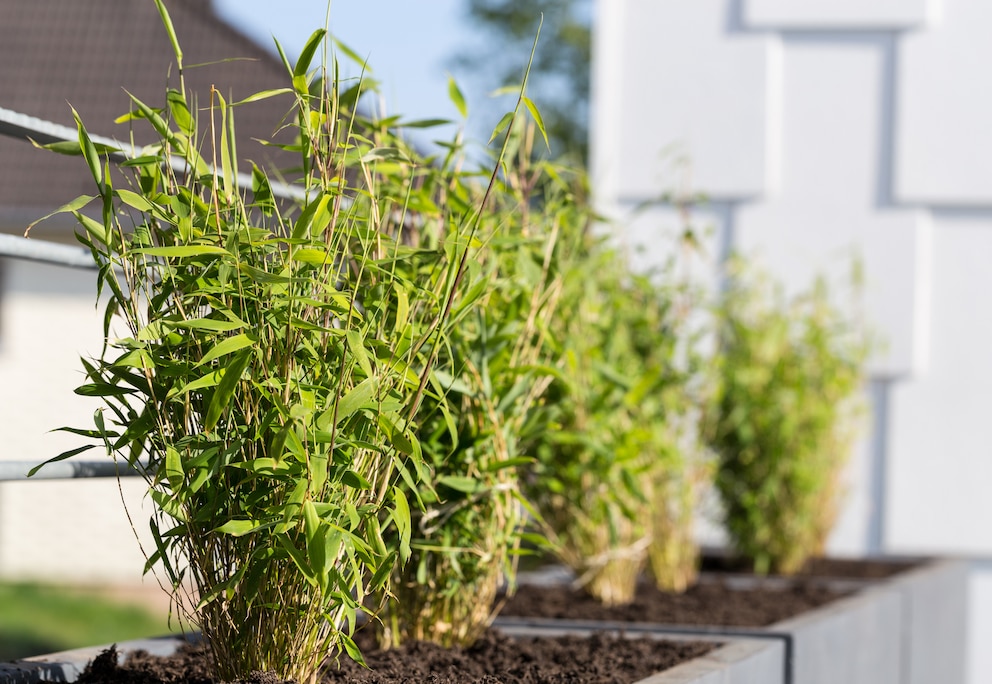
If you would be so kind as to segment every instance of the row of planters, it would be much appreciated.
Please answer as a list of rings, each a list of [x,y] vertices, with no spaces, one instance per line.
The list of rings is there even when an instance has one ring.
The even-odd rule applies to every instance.
[[[156,1],[175,49],[177,82],[160,109],[137,100],[123,122],[153,129],[159,141],[132,153],[121,182],[77,116],[80,143],[56,148],[83,155],[98,191],[64,206],[82,225],[79,237],[100,267],[99,290],[107,302],[104,353],[84,363],[88,380],[76,392],[103,399],[92,429],[65,428],[97,441],[57,457],[57,461],[97,446],[142,472],[157,508],[146,570],[161,573],[173,590],[177,615],[200,634],[213,677],[240,682],[262,671],[303,684],[361,663],[379,649],[417,654],[421,642],[463,649],[515,645],[488,630],[497,609],[513,593],[519,558],[554,553],[571,571],[572,585],[607,607],[631,604],[645,568],[658,588],[675,595],[715,583],[700,577],[692,524],[700,495],[715,483],[732,546],[759,573],[794,573],[823,548],[836,508],[839,472],[856,431],[865,344],[830,304],[822,285],[791,302],[747,268],[730,273],[722,301],[711,307],[678,271],[681,259],[654,273],[633,275],[622,252],[596,236],[581,172],[541,160],[544,126],[523,82],[516,108],[502,119],[492,138],[501,142],[489,169],[471,169],[459,137],[425,159],[400,132],[433,123],[369,116],[364,82],[342,82],[335,67],[310,69],[325,32],[314,33],[294,67],[285,59],[291,86],[229,103],[215,90],[208,105],[190,106],[183,80],[182,51],[163,4]],[[672,681],[705,681],[735,664],[789,679],[797,643],[755,631],[695,629],[692,641],[657,625],[649,631],[669,634],[674,656],[691,660]],[[233,114],[267,96],[292,100],[296,141],[282,147],[301,161],[272,182],[266,170],[251,166],[251,189],[239,185]],[[577,668],[614,674],[643,653]],[[539,643],[538,653],[552,652],[569,639]],[[626,641],[603,641],[604,659]],[[452,82],[452,100],[465,115],[464,99]],[[533,636],[534,623],[506,626]],[[546,674],[506,681],[553,681]],[[516,666],[528,657],[499,656]]]

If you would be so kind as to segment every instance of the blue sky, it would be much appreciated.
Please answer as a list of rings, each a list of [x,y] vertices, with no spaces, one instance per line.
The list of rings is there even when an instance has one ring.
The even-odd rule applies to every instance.
[[[367,59],[375,77],[382,83],[382,92],[390,112],[403,114],[406,119],[439,118],[457,119],[457,112],[448,97],[447,75],[450,70],[449,60],[458,50],[478,35],[462,20],[464,0],[332,0],[330,17],[330,29],[333,35]],[[322,0],[234,0],[214,0],[217,13],[264,46],[273,47],[272,36],[278,39],[291,58],[295,58],[312,31],[324,26],[328,5]]]

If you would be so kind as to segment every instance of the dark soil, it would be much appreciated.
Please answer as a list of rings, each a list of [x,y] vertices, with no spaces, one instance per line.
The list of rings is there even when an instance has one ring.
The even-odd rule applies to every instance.
[[[766,626],[837,599],[846,593],[817,583],[802,580],[784,584],[777,582],[751,588],[736,588],[724,582],[706,582],[695,585],[683,594],[662,592],[648,582],[640,583],[633,603],[627,606],[605,607],[583,592],[568,585],[521,585],[501,611],[500,616],[535,617],[580,620],[595,620],[746,627]]]
[[[706,653],[715,647],[714,643],[662,641],[645,638],[633,639],[597,634],[587,637],[571,637],[512,639],[490,629],[473,647],[466,649],[446,649],[427,643],[414,643],[402,649],[384,652],[375,651],[366,634],[357,635],[370,669],[365,669],[343,656],[339,668],[330,668],[323,679],[324,684],[627,684]],[[203,646],[188,646],[171,658],[154,657],[140,652],[130,655],[123,666],[118,666],[116,652],[107,651],[91,663],[78,681],[82,684],[217,684],[208,674],[208,658]],[[270,673],[255,673],[246,684],[284,684],[279,678]]]
[[[754,577],[748,560],[717,553],[704,553],[701,562],[703,580],[683,594],[660,592],[648,580],[640,583],[633,603],[627,606],[605,607],[581,591],[566,584],[522,584],[501,611],[501,616],[532,618],[727,626],[732,627],[764,627],[840,598],[867,581],[886,578],[919,566],[923,560],[814,558],[794,577]]]
[[[839,558],[811,558],[797,575],[801,577],[813,577],[874,580],[887,578],[908,570],[919,565],[922,560],[899,560],[884,558],[858,559]],[[741,573],[748,574],[752,572],[752,564],[745,559],[714,553],[704,555],[701,560],[701,568],[702,572],[723,573]]]

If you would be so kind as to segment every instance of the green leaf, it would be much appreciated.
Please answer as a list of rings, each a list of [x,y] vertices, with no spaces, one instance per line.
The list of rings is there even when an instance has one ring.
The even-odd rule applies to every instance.
[[[232,104],[231,106],[236,106],[258,101],[284,94],[290,94],[294,92],[291,88],[280,88],[276,89],[273,89],[261,91],[253,94]]]
[[[467,118],[468,113],[465,99],[463,94],[454,78],[450,74],[448,77],[448,93],[450,99],[457,109],[462,118]]]
[[[162,159],[156,155],[144,155],[142,156],[134,157],[118,163],[118,166],[126,168],[148,166],[157,166],[162,163]]]
[[[62,461],[84,452],[97,447],[97,445],[91,445],[93,444],[75,448],[61,453],[59,455],[49,459],[38,465],[32,468],[28,472],[28,477],[32,477],[46,465],[57,462]]]
[[[35,221],[29,224],[25,232],[25,237],[35,225],[46,220],[51,217],[61,213],[77,213],[79,209],[85,206],[97,197],[94,196],[82,195],[63,205],[54,211]]]
[[[180,454],[174,447],[167,446],[165,460],[165,472],[170,488],[174,491],[179,490],[183,483],[185,475]]]
[[[264,285],[279,285],[288,284],[293,282],[293,278],[287,275],[275,274],[266,271],[243,262],[238,262],[238,269],[247,275],[253,280]]]
[[[204,330],[214,332],[228,332],[244,328],[247,324],[243,321],[239,322],[224,320],[201,318],[183,321],[163,321],[164,326],[171,328],[197,330]]]
[[[347,330],[346,337],[349,349],[367,378],[373,377],[373,370],[369,356],[364,346],[364,340],[357,330]]]
[[[253,520],[231,520],[218,527],[213,531],[230,535],[236,537],[240,537],[251,533],[262,528],[264,523]]]
[[[334,43],[339,50],[353,62],[362,67],[363,71],[371,73],[373,70],[368,66],[367,61],[360,56],[356,51],[338,39],[334,39]]]
[[[317,420],[317,425],[322,429],[327,428],[331,420],[336,418],[337,424],[339,424],[352,414],[361,409],[374,409],[376,405],[374,398],[377,392],[378,380],[374,376],[368,378],[357,385],[338,400],[335,415],[333,406],[322,414]]]
[[[360,474],[352,470],[346,470],[341,477],[343,483],[350,487],[365,490],[371,489],[372,486],[370,482]]]
[[[162,0],[154,0],[156,6],[158,10],[170,41],[178,64],[181,69],[183,55],[172,20]]]
[[[233,256],[226,249],[212,245],[177,245],[175,246],[151,247],[134,249],[133,252],[150,256],[183,258],[190,257],[224,255]]]
[[[124,189],[118,189],[114,192],[120,199],[124,203],[142,212],[150,212],[154,209],[154,205],[146,198],[132,191]]]
[[[474,493],[484,488],[482,484],[473,478],[461,476],[443,476],[438,478],[438,483],[460,492],[467,493]]]
[[[400,561],[405,564],[411,554],[410,544],[412,529],[412,518],[409,503],[404,493],[400,487],[394,487],[392,491],[393,495],[394,507],[392,514],[394,524],[396,527],[399,538],[399,547]]]
[[[232,353],[253,345],[257,342],[257,336],[243,333],[232,337],[227,338],[213,346],[196,365],[196,367],[206,364],[228,354]]]
[[[315,53],[326,34],[326,29],[317,29],[310,37],[305,45],[295,66],[293,73],[294,77],[298,77],[305,76],[309,70]]]
[[[513,112],[506,112],[494,129],[490,138],[489,139],[487,144],[492,143],[502,131],[506,129],[514,119],[515,113]]]
[[[353,659],[355,662],[364,667],[368,667],[360,650],[352,638],[347,634],[343,632],[339,632],[339,637],[344,648],[349,657]]]
[[[77,395],[95,397],[109,397],[107,396],[121,397],[127,394],[133,394],[135,390],[127,388],[123,388],[117,385],[106,383],[91,383],[77,387],[74,391]]]
[[[408,121],[404,121],[397,124],[397,128],[413,128],[417,129],[434,127],[446,125],[453,123],[450,119],[430,118],[432,119],[427,119]]]
[[[532,100],[528,97],[522,95],[521,99],[533,118],[538,128],[542,135],[547,148],[550,152],[550,146],[543,118],[539,110]]]
[[[86,232],[96,244],[106,249],[110,244],[110,235],[105,225],[78,211],[74,211],[74,215],[84,228]],[[115,280],[107,280],[111,283],[116,282]]]
[[[102,164],[100,157],[84,126],[78,113],[74,108],[70,107],[77,126],[79,141],[79,146],[90,170],[92,177],[101,190],[101,196],[104,192],[104,180]]]
[[[167,101],[173,120],[183,133],[190,137],[194,134],[194,122],[183,94],[173,89],[167,89]]]
[[[237,355],[224,370],[223,375],[214,392],[204,420],[204,430],[208,432],[213,430],[229,404],[240,380],[252,357],[251,350],[246,350]]]
[[[316,265],[330,265],[332,261],[330,254],[323,250],[312,248],[303,248],[294,251],[292,255],[293,260]]]

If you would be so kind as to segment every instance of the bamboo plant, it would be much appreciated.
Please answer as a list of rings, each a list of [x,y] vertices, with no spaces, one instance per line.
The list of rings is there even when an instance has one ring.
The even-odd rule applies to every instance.
[[[87,377],[77,393],[102,399],[93,429],[66,429],[94,439],[144,476],[157,510],[149,522],[155,542],[146,568],[164,570],[178,605],[202,631],[223,681],[243,680],[255,669],[300,682],[314,682],[325,657],[340,652],[362,660],[351,637],[359,611],[370,600],[392,595],[390,583],[410,556],[418,490],[433,483],[432,463],[423,446],[422,411],[450,416],[445,381],[464,372],[450,352],[465,335],[466,316],[492,289],[488,273],[477,265],[499,221],[489,213],[491,191],[475,192],[476,175],[460,172],[458,155],[426,160],[385,122],[360,114],[365,82],[342,83],[336,66],[310,68],[326,37],[323,30],[313,33],[295,66],[283,57],[290,85],[230,104],[214,89],[208,102],[196,102],[184,87],[182,51],[165,7],[156,1],[175,51],[177,83],[159,107],[132,98],[134,109],[120,120],[151,129],[158,142],[129,151],[122,182],[110,173],[109,150],[95,143],[77,114],[79,145],[52,147],[83,155],[98,192],[63,206],[82,224],[78,237],[99,267],[98,292],[107,298],[102,356],[83,361]],[[266,97],[285,98],[297,140],[283,147],[300,159],[290,190],[279,194],[268,170],[251,165],[250,186],[242,185],[234,122],[238,109]],[[90,444],[50,459],[58,461],[97,445]],[[102,220],[81,211],[92,201]]]
[[[536,435],[532,450],[536,460],[528,479],[527,496],[537,510],[544,529],[563,561],[575,571],[578,584],[606,605],[630,603],[652,546],[665,550],[656,573],[665,583],[679,584],[679,577],[692,575],[696,562],[691,532],[692,493],[683,494],[688,466],[679,441],[679,417],[690,397],[686,389],[692,370],[678,360],[685,352],[678,309],[679,287],[668,273],[634,274],[621,254],[603,242],[588,238],[571,264],[555,330],[558,342],[560,376],[544,406],[555,426]]]
[[[498,179],[493,197],[495,213],[502,222],[484,257],[474,264],[490,285],[486,294],[457,313],[459,324],[449,337],[444,359],[453,370],[451,376],[436,373],[435,397],[445,397],[444,403],[424,403],[418,416],[420,441],[433,478],[407,494],[421,504],[415,511],[411,562],[397,569],[391,588],[394,594],[381,615],[380,642],[389,648],[411,640],[427,640],[447,646],[471,644],[491,621],[498,592],[507,583],[513,584],[516,554],[525,529],[518,470],[527,458],[520,450],[520,434],[527,429],[531,407],[540,402],[551,375],[541,366],[549,360],[546,338],[561,288],[561,235],[575,232],[588,215],[583,202],[572,193],[568,171],[543,162],[531,164],[535,136],[545,136],[538,116],[536,123],[510,141],[519,162]]]
[[[837,512],[841,473],[859,429],[864,410],[861,392],[864,380],[864,362],[868,349],[863,332],[831,302],[824,281],[820,280],[808,291],[787,300],[779,284],[739,258],[731,262],[729,282],[718,312],[717,387],[707,419],[707,437],[718,458],[716,484],[725,512],[726,527],[734,547],[753,562],[756,573],[799,571],[809,556],[822,554]]]

